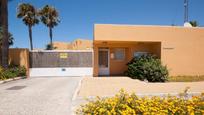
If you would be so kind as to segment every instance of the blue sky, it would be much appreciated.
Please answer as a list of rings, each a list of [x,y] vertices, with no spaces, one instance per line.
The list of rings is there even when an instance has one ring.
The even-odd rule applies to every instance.
[[[14,0],[9,3],[9,30],[13,35],[15,39],[15,44],[11,47],[25,48],[29,48],[28,28],[25,26],[21,20],[16,18],[16,11],[18,4],[24,2],[33,4],[37,8],[43,7],[44,5],[48,4],[53,6],[59,11],[61,23],[53,29],[53,37],[54,41],[63,41],[68,42],[78,38],[93,39],[93,24],[123,24],[146,25],[169,25],[174,24],[179,26],[183,25],[183,11],[184,13],[183,2],[185,0]],[[41,23],[33,27],[33,40],[34,48],[45,48],[45,45],[49,42],[48,29]],[[189,0],[189,20],[196,20],[200,23],[198,24],[204,26],[204,13],[203,15],[204,7],[204,0]]]

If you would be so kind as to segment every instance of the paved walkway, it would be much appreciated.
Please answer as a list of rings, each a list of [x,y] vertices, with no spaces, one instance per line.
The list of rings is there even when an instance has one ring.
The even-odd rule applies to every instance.
[[[148,83],[126,77],[87,77],[82,80],[81,88],[78,94],[78,97],[84,98],[82,97],[99,96],[112,96],[114,95],[122,88],[131,93],[132,92],[134,92],[140,95],[145,95],[164,94],[169,94],[167,93],[173,94],[177,94],[183,91],[186,87],[190,87],[189,92],[192,93],[197,93],[204,92],[204,82],[178,82],[158,83]]]
[[[70,115],[71,113],[72,96],[81,78],[82,77],[39,77],[37,78],[32,78],[21,80],[11,82],[3,84],[0,84],[0,114],[3,115]]]

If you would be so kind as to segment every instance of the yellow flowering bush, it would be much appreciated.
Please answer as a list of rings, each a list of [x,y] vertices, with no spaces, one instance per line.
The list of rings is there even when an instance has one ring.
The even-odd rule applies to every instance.
[[[76,112],[77,115],[204,115],[204,93],[198,96],[192,96],[191,98],[187,98],[186,96],[179,95],[181,96],[171,96],[161,97],[157,96],[149,97],[138,97],[135,93],[129,94],[124,91],[125,90],[120,90],[120,92],[113,97],[107,98],[103,98],[97,97],[97,98],[93,100],[88,100],[90,101],[86,104],[82,105],[81,106]]]

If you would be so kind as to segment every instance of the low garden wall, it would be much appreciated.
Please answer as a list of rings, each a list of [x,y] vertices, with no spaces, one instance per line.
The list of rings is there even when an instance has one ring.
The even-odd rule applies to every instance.
[[[28,77],[29,75],[29,51],[28,49],[20,48],[10,48],[9,51],[9,64],[12,64],[20,66],[25,67],[27,71],[26,74]]]

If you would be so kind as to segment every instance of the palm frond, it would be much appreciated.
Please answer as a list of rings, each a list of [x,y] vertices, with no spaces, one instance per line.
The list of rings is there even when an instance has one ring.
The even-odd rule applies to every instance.
[[[33,25],[38,24],[39,20],[37,16],[37,10],[34,8],[35,7],[28,3],[23,3],[19,5],[17,9],[17,17],[22,19],[22,20],[26,25],[35,26]]]
[[[13,35],[9,32],[8,35],[8,39],[9,37],[8,41],[10,46],[14,44],[13,40],[14,41]],[[3,31],[1,27],[0,26],[0,46],[2,46],[2,45]]]
[[[48,27],[55,28],[53,27],[57,26],[60,21],[59,20],[59,14],[57,10],[53,7],[48,5],[44,6],[41,10],[40,8],[39,12],[41,22],[47,26]]]

